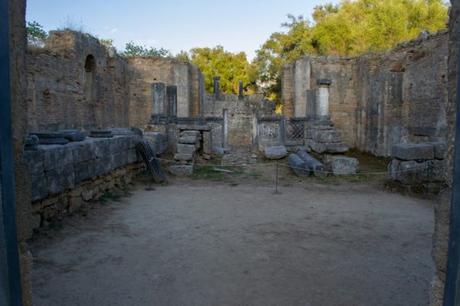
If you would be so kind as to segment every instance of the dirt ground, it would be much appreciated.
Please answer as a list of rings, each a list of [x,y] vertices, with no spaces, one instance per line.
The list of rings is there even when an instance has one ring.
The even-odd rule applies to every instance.
[[[34,259],[33,286],[35,305],[86,305],[108,306],[121,305],[427,305],[430,283],[434,270],[430,253],[433,228],[433,213],[430,201],[385,191],[377,184],[341,182],[295,181],[280,185],[281,194],[275,195],[270,180],[241,184],[243,177],[227,181],[215,177],[213,181],[198,179],[177,180],[167,186],[156,186],[154,191],[147,191],[143,185],[136,185],[130,197],[105,201],[84,213],[67,218],[60,226],[37,235],[32,244]],[[258,177],[257,173],[250,173],[249,177]]]

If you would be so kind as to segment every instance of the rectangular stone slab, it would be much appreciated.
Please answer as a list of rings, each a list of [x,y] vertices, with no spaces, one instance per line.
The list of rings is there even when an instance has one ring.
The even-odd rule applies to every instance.
[[[429,160],[434,159],[434,148],[432,144],[426,143],[421,144],[402,144],[394,145],[392,149],[392,156],[398,159],[407,161],[414,160]]]

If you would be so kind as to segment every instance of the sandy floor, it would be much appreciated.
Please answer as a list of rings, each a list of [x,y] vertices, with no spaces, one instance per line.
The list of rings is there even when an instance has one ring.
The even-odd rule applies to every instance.
[[[139,188],[121,202],[107,203],[90,211],[86,217],[77,216],[68,218],[62,228],[39,235],[32,244],[34,256],[33,282],[35,305],[69,305],[280,305],[427,305],[429,286],[434,270],[430,254],[433,225],[431,202],[380,190],[375,187],[356,184],[293,186],[282,186],[280,195],[274,195],[271,188],[255,185],[231,186],[223,182],[179,181],[169,186],[157,187],[154,192]]]

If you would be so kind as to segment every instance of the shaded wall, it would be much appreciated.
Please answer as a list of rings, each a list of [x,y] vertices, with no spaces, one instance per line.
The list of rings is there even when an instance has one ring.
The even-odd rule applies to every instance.
[[[135,57],[127,59],[129,70],[129,83],[128,81],[129,95],[130,123],[133,126],[143,127],[150,121],[150,117],[152,113],[152,83],[161,82],[167,85],[177,85],[177,117],[184,117],[197,116],[200,111],[200,78],[201,73],[199,69],[190,64],[171,59],[151,57]]]
[[[447,269],[447,264],[448,242],[450,218],[451,194],[453,179],[453,169],[455,134],[456,114],[457,77],[458,59],[458,51],[460,39],[460,1],[451,1],[452,6],[450,11],[448,51],[448,68],[447,72],[448,98],[448,102],[446,108],[447,134],[447,141],[448,147],[446,159],[447,165],[445,175],[447,186],[445,190],[441,193],[435,204],[435,229],[433,237],[433,256],[436,268],[436,274],[432,283],[433,287],[431,294],[431,305],[441,306],[443,302],[444,287]]]
[[[26,40],[25,21],[25,0],[9,0],[10,34],[10,64],[11,88],[12,134],[14,158],[16,198],[17,229],[21,270],[22,295],[23,305],[32,305],[30,280],[31,258],[26,241],[31,235],[31,210],[30,203],[31,199],[30,182],[23,160],[23,148],[24,142],[27,132],[27,112],[28,106],[26,100],[26,80],[24,72],[26,68],[25,63]]]
[[[285,115],[289,117],[299,117],[305,108],[302,106],[308,103],[305,90],[317,88],[316,80],[324,78],[333,80],[330,89],[330,114],[333,121],[346,144],[380,156],[389,156],[393,145],[402,142],[416,142],[444,140],[446,135],[447,72],[448,34],[444,31],[429,37],[407,42],[386,53],[363,56],[356,58],[318,57],[306,57],[284,67],[282,79],[282,93]]]
[[[100,128],[120,126],[128,126],[128,98],[126,87],[127,66],[125,61],[117,56],[111,57],[105,47],[101,45],[96,38],[82,33],[69,31],[59,32],[51,32],[44,48],[29,48],[27,56],[27,72],[28,84],[27,99],[29,107],[29,131],[51,131],[68,128]]]
[[[79,128],[85,129],[134,126],[142,128],[150,121],[153,100],[152,83],[159,82],[177,86],[177,111],[179,117],[199,116],[202,102],[201,86],[202,75],[199,69],[193,65],[166,58],[142,57],[122,58],[101,44],[99,40],[87,34],[71,31],[52,31],[43,48],[29,47],[27,54],[27,78],[28,82],[27,95],[29,131],[55,131],[60,129]]]

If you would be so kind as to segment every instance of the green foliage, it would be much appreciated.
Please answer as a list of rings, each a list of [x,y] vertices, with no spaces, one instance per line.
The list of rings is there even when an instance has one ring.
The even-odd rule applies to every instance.
[[[31,21],[33,22],[27,22],[26,30],[28,39],[32,41],[42,41],[46,39],[48,35],[46,31],[43,30],[43,26],[37,22],[35,21]]]
[[[311,22],[301,16],[297,17],[288,14],[288,21],[282,25],[288,30],[281,32],[273,33],[257,52],[254,62],[259,80],[268,86],[270,92],[279,100],[280,82],[279,74],[282,66],[306,54],[322,55],[354,56],[370,52],[377,52],[390,49],[400,42],[416,38],[423,31],[435,32],[446,27],[448,9],[442,0],[342,0],[339,5],[328,4],[315,7]]]
[[[177,60],[185,63],[189,63],[191,62],[190,55],[185,51],[183,50],[179,52],[175,57]]]
[[[218,46],[214,48],[195,48],[190,51],[191,57],[191,62],[200,68],[205,77],[205,87],[211,93],[213,89],[213,77],[218,76],[222,79],[220,79],[221,90],[226,93],[231,93],[238,94],[239,82],[242,80],[248,90],[255,81],[256,73],[255,73],[244,52],[236,53],[232,53],[224,50],[223,46]]]
[[[157,49],[157,48],[138,45],[131,41],[132,42],[127,43],[125,47],[125,51],[121,54],[124,56],[129,57],[137,56],[150,57],[171,57],[171,54],[169,50],[162,48]]]
[[[104,47],[108,49],[113,49],[111,48],[115,49],[114,45],[113,44],[113,39],[99,39],[99,41]]]

